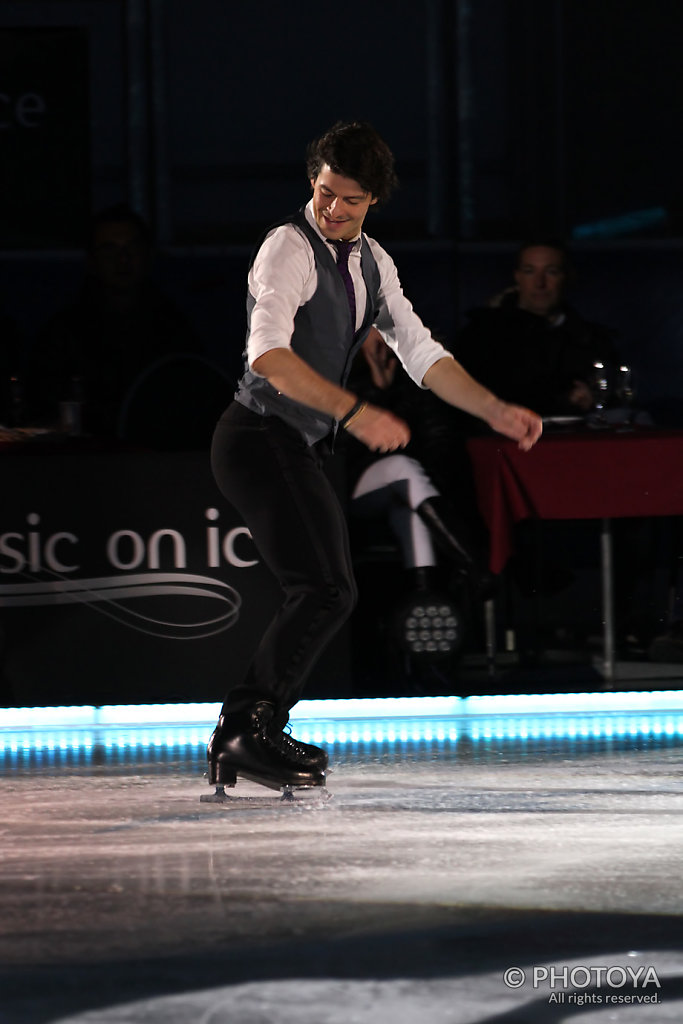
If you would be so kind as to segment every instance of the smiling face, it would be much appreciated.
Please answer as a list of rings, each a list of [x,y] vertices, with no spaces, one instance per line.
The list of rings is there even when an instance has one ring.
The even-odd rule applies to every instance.
[[[316,179],[310,179],[313,192],[313,211],[317,225],[324,236],[331,241],[342,240],[350,241],[358,236],[369,207],[376,203],[377,199],[367,192],[354,180],[333,172],[329,166],[324,164]]]

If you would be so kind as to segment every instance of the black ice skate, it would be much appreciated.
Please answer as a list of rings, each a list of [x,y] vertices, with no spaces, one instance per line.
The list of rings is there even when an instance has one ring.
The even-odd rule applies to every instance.
[[[324,768],[315,753],[320,749],[301,743],[274,727],[274,706],[262,700],[246,713],[227,717],[221,716],[208,745],[207,752],[209,783],[216,786],[215,794],[201,797],[202,802],[226,802],[225,787],[234,788],[238,776],[275,790],[282,790],[284,800],[292,799],[295,791],[318,790],[325,787],[326,778]]]
[[[312,744],[308,744],[293,737],[289,732],[285,731],[288,725],[289,715],[275,715],[268,729],[269,733],[286,752],[291,751],[301,764],[324,771],[328,765],[328,756],[325,750]]]

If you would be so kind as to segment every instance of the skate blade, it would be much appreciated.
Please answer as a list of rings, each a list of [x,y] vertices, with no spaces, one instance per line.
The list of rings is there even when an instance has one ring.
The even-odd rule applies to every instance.
[[[200,802],[209,804],[232,805],[244,805],[270,807],[282,804],[307,804],[318,803],[323,804],[329,801],[333,796],[324,785],[316,786],[270,785],[268,788],[281,792],[281,798],[262,796],[228,794],[223,785],[216,785],[214,793],[200,795]]]
[[[205,803],[218,803],[220,804],[230,802],[233,798],[227,795],[224,785],[216,785],[214,794],[202,794],[200,797],[200,802]]]
[[[289,803],[296,803],[311,802],[317,799],[320,803],[324,803],[332,799],[332,795],[327,789],[325,785],[312,787],[298,787],[286,786],[282,787],[282,794],[280,802]]]

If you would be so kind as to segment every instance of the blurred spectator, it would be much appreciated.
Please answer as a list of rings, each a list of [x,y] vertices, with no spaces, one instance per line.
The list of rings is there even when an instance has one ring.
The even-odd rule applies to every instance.
[[[618,359],[611,330],[583,319],[566,300],[566,291],[572,277],[572,270],[567,250],[562,242],[552,239],[526,242],[519,248],[514,274],[515,284],[494,298],[487,307],[472,310],[469,323],[459,332],[454,349],[455,355],[472,375],[504,399],[522,404],[545,416],[587,414],[614,389]]]
[[[154,363],[172,353],[200,354],[200,346],[184,315],[157,287],[151,277],[153,251],[150,231],[144,220],[127,206],[119,205],[100,212],[94,219],[88,246],[86,275],[78,302],[56,314],[40,332],[29,358],[28,385],[32,416],[43,423],[58,424],[60,402],[81,402],[83,433],[114,437],[119,433],[119,419],[129,391]],[[180,418],[185,410],[179,408],[176,413]]]
[[[489,306],[471,311],[468,324],[458,334],[453,352],[471,374],[505,400],[527,406],[547,418],[585,415],[595,425],[630,423],[651,424],[651,419],[643,410],[633,409],[630,370],[621,366],[612,329],[586,320],[568,303],[566,295],[575,273],[566,247],[560,239],[529,240],[518,249],[513,285],[492,299]],[[620,649],[629,653],[641,653],[650,639],[658,615],[651,592],[644,603],[639,587],[653,587],[654,531],[652,521],[628,519],[615,524],[616,611]],[[561,592],[575,578],[564,555],[551,552],[540,561],[536,523],[520,523],[516,532],[517,555],[511,563],[512,574],[523,596]],[[463,436],[480,431],[480,424],[459,413]]]

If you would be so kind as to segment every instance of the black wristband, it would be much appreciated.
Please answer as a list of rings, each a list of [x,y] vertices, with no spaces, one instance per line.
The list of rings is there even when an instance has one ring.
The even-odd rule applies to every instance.
[[[358,400],[352,407],[339,421],[339,426],[343,429],[363,410],[367,403],[362,400]]]

